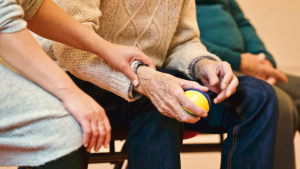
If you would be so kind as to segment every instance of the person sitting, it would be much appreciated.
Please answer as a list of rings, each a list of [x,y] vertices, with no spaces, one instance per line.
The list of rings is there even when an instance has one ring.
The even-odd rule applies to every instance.
[[[159,71],[150,68],[137,61],[133,62],[131,66],[136,71],[139,81],[139,85],[134,87],[122,73],[110,67],[102,59],[95,55],[57,42],[37,37],[36,38],[44,50],[51,49],[50,56],[58,61],[59,65],[66,69],[73,80],[79,87],[97,101],[105,110],[110,121],[112,128],[122,128],[130,131],[127,138],[128,148],[128,167],[132,169],[138,168],[153,169],[175,169],[180,168],[180,149],[182,144],[183,128],[204,133],[229,133],[223,144],[221,168],[272,168],[275,139],[277,115],[277,99],[274,89],[266,82],[250,77],[236,77],[227,62],[220,61],[218,57],[208,52],[199,39],[199,31],[197,26],[195,0],[160,1],[147,1],[134,0],[130,1],[92,0],[83,2],[79,0],[53,0],[65,11],[109,42],[117,44],[135,46],[151,58]],[[183,92],[188,89],[197,89],[209,93],[213,101],[211,109],[208,113],[189,100]],[[194,118],[184,110],[182,105],[199,116]]]
[[[299,130],[299,118],[298,120],[300,109],[300,77],[284,74],[277,69],[275,60],[265,47],[263,42],[261,41],[251,23],[244,16],[244,14],[235,0],[196,0],[197,18],[199,28],[201,32],[200,39],[202,43],[206,46],[209,51],[217,55],[223,60],[229,63],[236,74],[241,74],[257,78],[265,81],[274,86],[279,102],[279,117],[276,137],[277,137],[275,158],[274,163],[274,168],[283,169],[281,168],[290,169],[295,168],[295,161],[294,142],[293,144],[295,130]]]
[[[110,65],[116,69],[121,68],[128,77],[132,79],[133,83],[138,83],[137,78],[130,66],[132,60],[140,60],[152,66],[152,60],[135,48],[122,46],[128,52],[122,55],[105,55],[106,49],[113,50],[116,45],[107,42],[71,17],[50,0],[39,1],[25,0],[0,0],[0,56],[8,63],[32,81],[28,81],[0,64],[0,166],[30,166],[41,169],[51,168],[60,169],[70,168],[75,169],[86,169],[88,164],[88,153],[94,145],[97,152],[103,144],[107,148],[110,140],[110,134],[111,126],[103,108],[75,85],[67,74],[56,64],[51,60],[34,39],[26,28],[27,20],[29,29],[43,36],[90,52],[99,53],[99,57],[105,58]],[[46,12],[51,14],[46,22],[36,22],[34,18]]]

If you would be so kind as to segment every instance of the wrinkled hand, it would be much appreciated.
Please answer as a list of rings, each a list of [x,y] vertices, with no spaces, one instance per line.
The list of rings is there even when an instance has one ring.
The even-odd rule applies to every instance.
[[[263,53],[256,55],[248,53],[245,53],[241,54],[241,62],[240,71],[246,75],[254,77],[265,81],[272,85],[276,83],[277,80],[279,80],[284,83],[287,82],[287,78],[283,73],[278,70],[274,68],[270,61],[268,61]]]
[[[218,94],[218,96],[214,99],[214,103],[219,103],[227,98],[234,93],[235,93],[237,87],[239,83],[237,78],[233,73],[230,64],[226,62],[222,61],[216,61],[208,59],[202,59],[196,63],[194,70],[194,74],[195,78],[201,80],[203,84],[207,87],[213,92]]]
[[[106,49],[105,53],[103,56],[104,59],[110,66],[116,70],[123,72],[130,80],[134,86],[137,86],[139,82],[137,76],[134,72],[132,68],[130,67],[131,63],[137,60],[142,62],[146,65],[154,69],[155,69],[155,67],[151,58],[150,58],[141,51],[136,47],[131,46],[127,46],[115,44],[110,43]]]
[[[140,83],[135,89],[138,92],[148,97],[152,102],[159,112],[166,116],[177,119],[178,121],[190,123],[194,123],[198,121],[202,117],[207,117],[207,112],[203,109],[199,107],[195,104],[188,98],[186,96],[184,92],[185,89],[195,89],[207,92],[208,90],[205,86],[200,86],[197,82],[189,81],[177,78],[171,75],[159,72],[156,71],[148,67],[144,66],[140,66],[137,71],[137,73]],[[182,105],[196,114],[201,117],[194,117],[190,115],[183,109],[181,105]]]
[[[106,149],[108,145],[111,138],[111,127],[109,121],[103,108],[90,97],[79,89],[75,89],[71,91],[64,90],[59,93],[61,93],[59,97],[65,108],[77,121],[81,125],[83,132],[83,144],[87,149],[88,152],[90,152],[93,146],[97,153],[103,144]]]

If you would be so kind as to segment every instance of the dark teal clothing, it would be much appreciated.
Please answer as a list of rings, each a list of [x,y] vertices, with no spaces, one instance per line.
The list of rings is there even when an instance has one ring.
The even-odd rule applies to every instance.
[[[202,43],[207,47],[208,51],[215,54],[220,57],[224,61],[228,61],[231,65],[233,70],[240,70],[241,56],[240,58],[241,53],[250,53],[255,54],[264,53],[269,61],[276,67],[275,61],[271,55],[266,49],[263,43],[257,35],[255,30],[248,20],[245,18],[243,13],[239,7],[235,0],[196,0],[197,16],[198,25],[200,30],[200,38]]]

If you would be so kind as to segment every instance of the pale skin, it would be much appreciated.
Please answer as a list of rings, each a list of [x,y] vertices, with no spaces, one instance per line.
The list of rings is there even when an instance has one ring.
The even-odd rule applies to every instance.
[[[286,75],[281,72],[273,67],[272,63],[268,60],[266,58],[264,54],[255,55],[255,54],[248,53],[245,53],[241,54],[241,59],[240,72],[244,73],[246,75],[254,77],[263,80],[272,85],[274,85],[278,80],[283,83],[287,82],[287,78]]]
[[[96,152],[103,146],[107,149],[111,136],[111,126],[103,108],[90,97],[78,88],[64,71],[56,64],[52,61],[33,38],[27,29],[13,33],[0,33],[0,45],[1,57],[8,63],[35,83],[43,88],[61,100],[63,105],[78,122],[81,126],[83,131],[83,144],[90,153],[93,146]],[[50,0],[44,0],[40,8],[34,16],[28,23],[28,28],[32,31],[41,36],[49,39],[63,43],[76,48],[91,52],[103,58],[111,67],[124,73],[131,80],[134,85],[138,85],[138,80],[130,65],[134,60],[138,60],[155,69],[151,59],[141,52],[138,48],[134,47],[118,45],[107,42],[89,29],[71,17]]]
[[[219,103],[229,97],[235,92],[238,85],[238,81],[232,71],[231,67],[227,62],[215,61],[208,59],[203,59],[198,61],[194,68],[195,78],[202,80],[205,86],[201,86],[196,82],[180,79],[170,75],[164,73],[158,72],[148,67],[142,66],[138,67],[137,71],[137,75],[141,84],[135,87],[136,91],[148,97],[152,102],[159,112],[166,116],[177,119],[178,121],[190,123],[194,123],[201,119],[199,118],[207,116],[207,112],[203,109],[194,104],[190,99],[188,99],[184,93],[184,89],[195,89],[200,90],[206,92],[210,90],[218,94],[218,95],[214,100],[215,103]],[[193,117],[184,111],[181,105],[185,106],[188,109],[200,117]]]

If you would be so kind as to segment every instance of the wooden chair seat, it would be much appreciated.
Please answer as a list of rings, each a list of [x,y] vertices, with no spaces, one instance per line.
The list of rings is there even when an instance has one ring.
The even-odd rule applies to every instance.
[[[119,141],[126,140],[128,133],[128,131],[122,130],[113,130],[111,134],[111,141],[109,147],[109,152],[107,153],[91,153],[90,156],[89,163],[108,163],[115,164],[115,165],[114,169],[121,169],[124,163],[124,162],[127,158],[127,146],[126,141],[124,144],[120,152],[116,152],[115,149],[115,141]],[[198,144],[183,144],[182,148],[181,153],[204,152],[221,152],[223,141],[223,134],[220,134],[220,142],[218,143]],[[184,139],[188,139],[194,137],[200,133],[198,132],[190,131],[186,130],[184,134]]]

